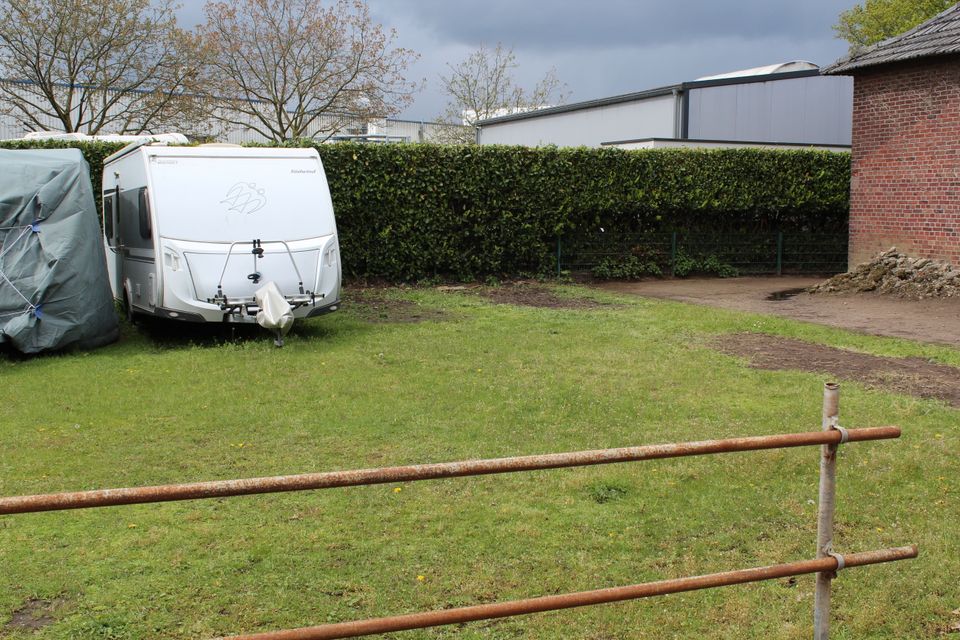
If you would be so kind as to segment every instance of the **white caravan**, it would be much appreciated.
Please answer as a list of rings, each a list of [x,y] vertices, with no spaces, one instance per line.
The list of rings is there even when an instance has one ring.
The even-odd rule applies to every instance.
[[[131,145],[105,159],[103,174],[103,240],[114,297],[122,302],[129,317],[143,315],[197,322],[258,322],[283,334],[294,318],[310,317],[337,310],[340,303],[341,266],[333,207],[322,163],[316,149],[246,148],[220,145],[181,147],[139,143]],[[284,319],[282,328],[263,319],[279,306]]]

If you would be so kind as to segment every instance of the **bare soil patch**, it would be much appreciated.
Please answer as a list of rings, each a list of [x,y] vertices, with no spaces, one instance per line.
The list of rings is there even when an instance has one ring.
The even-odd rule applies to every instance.
[[[770,314],[877,335],[937,343],[960,347],[960,298],[913,300],[873,293],[858,293],[813,295],[803,290],[820,283],[821,278],[786,276],[782,277],[698,278],[671,280],[658,279],[635,282],[614,282],[597,285],[603,290],[660,298],[749,312]]]
[[[496,287],[486,287],[479,289],[480,295],[498,304],[508,304],[520,306],[557,309],[592,309],[617,306],[609,303],[605,303],[586,298],[571,298],[559,297],[546,287],[536,284],[519,282],[506,284]]]
[[[749,358],[751,368],[770,370],[797,370],[827,373],[837,378],[855,381],[874,388],[921,397],[941,400],[960,409],[960,369],[914,357],[906,358],[881,357],[772,335],[752,333],[740,333],[723,336],[713,344],[718,350],[729,355]]]
[[[427,321],[444,319],[448,316],[443,310],[422,306],[412,301],[390,298],[383,290],[374,288],[344,290],[343,297],[345,306],[365,321],[375,323],[415,323]]]
[[[7,632],[24,631],[36,631],[52,624],[57,620],[56,614],[66,603],[66,598],[59,597],[51,600],[30,598],[20,607],[13,612],[11,620],[4,625],[3,630]]]

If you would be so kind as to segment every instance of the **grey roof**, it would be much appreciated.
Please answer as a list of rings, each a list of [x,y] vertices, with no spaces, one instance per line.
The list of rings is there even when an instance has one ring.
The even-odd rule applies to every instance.
[[[698,80],[665,86],[647,90],[598,99],[544,108],[477,121],[479,127],[564,113],[637,101],[663,96],[692,89],[717,86],[766,82],[821,75],[818,69],[802,70],[733,77]]]
[[[960,4],[957,4],[918,26],[904,33],[880,42],[846,57],[823,69],[824,74],[843,75],[862,68],[928,57],[960,54]]]

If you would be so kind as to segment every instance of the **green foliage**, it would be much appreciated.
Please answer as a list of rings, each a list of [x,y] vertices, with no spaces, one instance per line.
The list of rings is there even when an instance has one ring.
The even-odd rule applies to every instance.
[[[955,4],[953,0],[867,0],[840,14],[838,23],[833,27],[838,37],[849,41],[851,54],[865,47],[902,33],[918,25]]]
[[[488,275],[511,276],[521,273],[544,273],[555,268],[556,237],[583,234],[603,226],[623,230],[720,229],[831,229],[845,232],[848,213],[849,155],[817,151],[771,151],[750,149],[625,151],[612,149],[536,149],[494,146],[370,145],[339,144],[320,146],[336,209],[345,271],[352,276],[408,281],[437,276],[471,279]]]
[[[724,262],[714,254],[701,256],[694,256],[680,250],[675,259],[673,276],[684,277],[691,275],[715,275],[722,278],[739,276],[739,271],[734,267]]]
[[[650,275],[658,276],[662,275],[662,271],[656,262],[642,260],[638,256],[631,255],[624,257],[606,257],[595,267],[591,271],[594,277],[605,280],[633,280]]]
[[[615,149],[573,149],[485,146],[340,144],[316,144],[324,162],[336,213],[345,273],[349,277],[411,282],[451,278],[465,280],[552,272],[556,266],[556,237],[592,232],[601,227],[628,231],[721,230],[728,232],[775,229],[846,231],[850,169],[849,155],[818,151],[775,151],[751,149],[626,151]],[[3,148],[80,148],[90,164],[95,193],[99,193],[103,158],[122,147],[117,143],[3,142]],[[650,262],[639,255],[641,267]]]

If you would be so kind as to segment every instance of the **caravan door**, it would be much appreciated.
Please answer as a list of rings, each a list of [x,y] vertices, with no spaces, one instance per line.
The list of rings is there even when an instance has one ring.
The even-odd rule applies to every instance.
[[[121,258],[121,285],[131,312],[139,311],[152,313],[157,304],[156,265],[152,225],[149,207],[149,201],[146,186],[119,191],[118,205],[119,239],[119,251]]]

